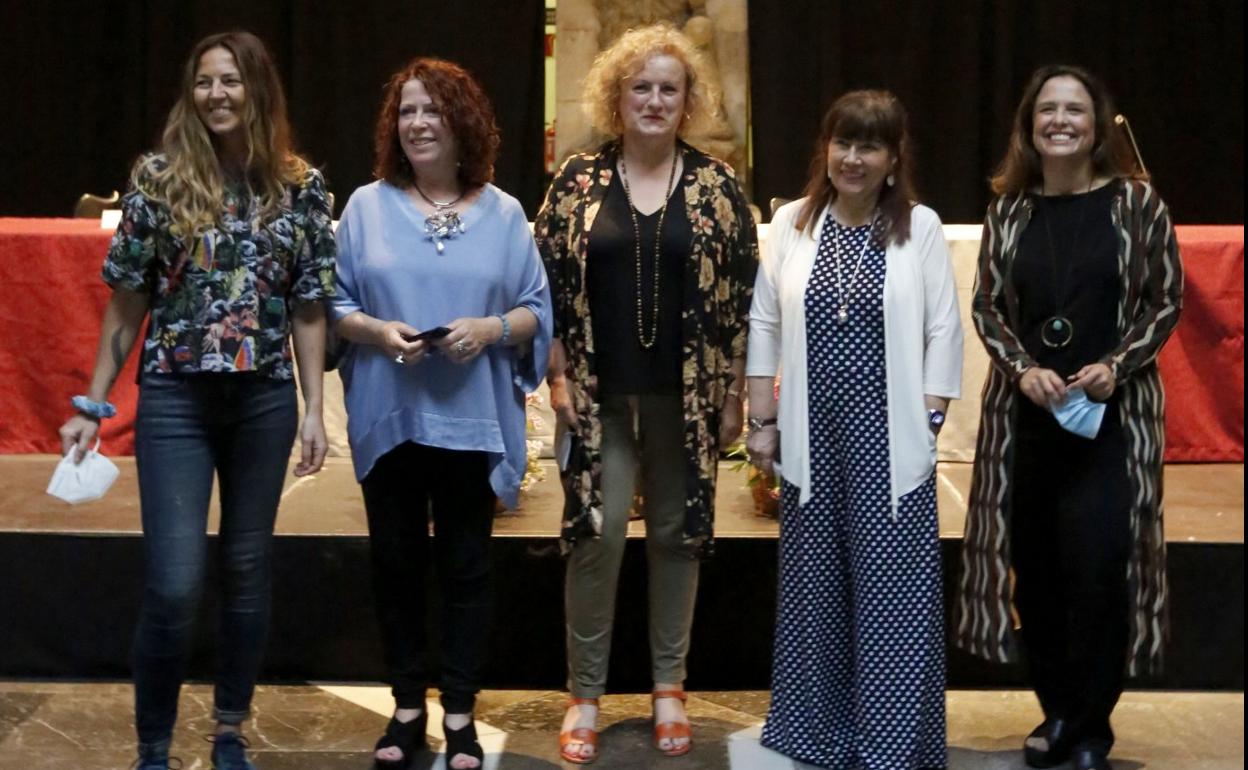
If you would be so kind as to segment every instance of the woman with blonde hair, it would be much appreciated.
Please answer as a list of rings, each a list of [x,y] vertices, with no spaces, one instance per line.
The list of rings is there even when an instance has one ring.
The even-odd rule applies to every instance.
[[[681,140],[713,117],[718,99],[696,46],[670,26],[658,25],[627,32],[597,58],[584,83],[588,114],[607,141],[596,150],[571,156],[558,171],[535,223],[535,235],[550,278],[556,319],[549,378],[552,405],[563,429],[573,434],[564,475],[566,502],[562,536],[568,558],[565,595],[570,701],[560,738],[561,756],[572,763],[588,763],[597,756],[597,700],[605,691],[617,586],[629,515],[637,491],[644,500],[656,747],[671,757],[689,752],[692,742],[683,689],[700,558],[712,552],[714,489],[719,450],[741,434],[747,316],[757,257],[756,235],[748,206],[731,168]]]
[[[87,394],[72,398],[77,413],[59,429],[64,450],[80,457],[98,435],[100,421],[116,414],[106,398],[149,313],[151,319],[141,353],[135,440],[144,541],[145,589],[133,650],[139,770],[163,770],[170,766],[169,750],[207,559],[206,527],[214,474],[220,483],[219,567],[222,595],[218,633],[212,764],[218,770],[251,770],[239,725],[247,718],[269,626],[271,536],[293,441],[298,435],[303,453],[293,472],[300,477],[320,470],[326,450],[321,389],[325,333],[324,297],[333,293],[335,248],[325,180],[292,150],[285,100],[275,65],[261,41],[249,32],[228,32],[200,40],[186,62],[179,98],[168,117],[160,151],[138,160],[102,273],[113,292],[104,316],[95,366]],[[299,426],[290,336],[294,338],[306,415]]]

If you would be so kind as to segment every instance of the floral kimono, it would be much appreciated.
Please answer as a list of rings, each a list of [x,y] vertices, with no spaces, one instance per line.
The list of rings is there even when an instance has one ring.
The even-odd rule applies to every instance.
[[[730,166],[680,142],[677,150],[683,154],[684,208],[693,234],[685,260],[681,342],[685,458],[686,462],[684,539],[692,555],[709,556],[713,548],[713,507],[718,458],[720,411],[731,380],[731,361],[745,356],[749,309],[758,257],[756,232],[747,203]],[[602,524],[601,461],[602,430],[594,391],[593,340],[586,276],[588,245],[594,220],[609,187],[621,147],[613,141],[593,153],[573,154],[558,171],[535,221],[535,237],[549,277],[554,309],[554,336],[562,341],[568,356],[569,391],[578,418],[577,435],[565,475],[566,496],[562,536],[565,553],[579,538],[599,536]]]

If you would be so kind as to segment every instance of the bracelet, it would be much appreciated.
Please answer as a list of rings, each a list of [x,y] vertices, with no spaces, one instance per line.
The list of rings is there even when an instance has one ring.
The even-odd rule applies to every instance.
[[[111,403],[106,401],[100,402],[93,401],[89,399],[84,395],[77,395],[71,398],[71,405],[79,412],[96,419],[105,419],[114,417],[117,412],[116,407]]]
[[[495,317],[499,319],[502,324],[502,334],[498,342],[500,344],[507,345],[511,336],[511,326],[504,314],[496,314]]]

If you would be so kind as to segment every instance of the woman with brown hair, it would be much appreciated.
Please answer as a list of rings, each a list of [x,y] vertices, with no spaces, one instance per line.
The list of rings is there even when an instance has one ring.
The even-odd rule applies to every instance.
[[[545,371],[550,335],[550,299],[544,271],[520,203],[490,183],[500,138],[490,103],[477,81],[458,64],[420,57],[394,74],[388,82],[375,133],[375,182],[355,190],[345,208],[337,233],[339,252],[337,293],[330,307],[338,335],[351,343],[340,365],[349,420],[348,435],[368,518],[375,595],[396,710],[374,753],[378,768],[406,768],[426,741],[426,577],[432,560],[442,589],[440,685],[448,766],[457,770],[480,767],[484,756],[471,719],[489,635],[490,539],[496,498],[514,508],[526,465],[524,395],[537,387]],[[429,538],[430,513],[436,537]]]
[[[223,599],[218,635],[212,762],[216,770],[251,770],[239,726],[248,716],[269,623],[271,537],[293,439],[300,437],[303,454],[293,473],[300,476],[319,471],[327,448],[321,400],[325,331],[323,298],[333,292],[335,249],[328,196],[322,176],[294,153],[278,71],[261,41],[248,32],[229,32],[200,40],[185,63],[181,93],[167,120],[160,152],[139,159],[102,274],[112,288],[89,391],[73,400],[79,412],[60,429],[64,450],[82,453],[97,436],[100,420],[116,413],[106,398],[149,312],[152,318],[140,358],[140,388],[135,443],[144,538],[145,586],[133,651],[139,770],[165,770],[207,559],[206,529],[214,472],[220,482],[220,567]],[[290,336],[297,356],[306,416],[299,427]]]
[[[561,755],[570,762],[587,763],[597,756],[597,700],[605,691],[618,579],[630,510],[638,490],[644,498],[656,749],[675,757],[692,748],[683,687],[701,556],[709,554],[713,544],[713,503],[719,448],[733,442],[741,431],[746,318],[756,262],[756,236],[749,209],[731,168],[680,139],[712,118],[717,101],[697,47],[671,26],[659,25],[628,31],[598,57],[585,82],[587,110],[596,128],[611,139],[596,150],[571,156],[556,174],[534,227],[550,279],[555,306],[555,340],[550,370],[551,403],[564,429],[576,434],[564,475],[566,496],[563,540],[568,559],[565,600],[570,700],[560,739]]]
[[[1136,165],[1125,137],[1113,127],[1114,109],[1108,91],[1085,70],[1066,65],[1037,69],[1023,91],[1005,160],[991,182],[997,198],[990,204],[984,228],[971,316],[992,363],[984,388],[965,538],[956,641],[969,651],[999,662],[1017,658],[1010,600],[1022,622],[1022,648],[1045,718],[1024,743],[1025,760],[1033,767],[1051,767],[1071,759],[1079,770],[1106,769],[1114,737],[1108,719],[1122,691],[1124,675],[1158,670],[1165,636],[1166,602],[1161,499],[1164,395],[1155,359],[1177,323],[1182,301],[1182,268],[1168,209]]]
[[[782,481],[779,595],[770,707],[761,744],[798,760],[823,767],[890,770],[945,767],[945,673],[941,565],[935,491],[936,440],[949,399],[960,396],[962,338],[951,262],[938,216],[914,200],[905,110],[895,96],[885,91],[855,91],[838,98],[823,119],[804,197],[777,210],[753,295],[748,365],[750,433],[746,443],[752,462],[765,472],[779,471]],[[782,369],[778,399],[774,397],[776,376]]]

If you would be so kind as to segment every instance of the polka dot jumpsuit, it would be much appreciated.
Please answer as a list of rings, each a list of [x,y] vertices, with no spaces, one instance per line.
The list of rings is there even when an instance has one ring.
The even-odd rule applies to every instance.
[[[829,768],[892,770],[945,767],[945,672],[940,563],[934,476],[901,498],[894,518],[891,499],[883,301],[885,253],[874,237],[864,252],[872,226],[845,228],[828,215],[821,230],[818,252],[805,295],[812,495],[805,505],[799,504],[799,488],[785,482],[782,497],[779,604],[773,657],[772,701],[762,735],[763,745],[803,762]],[[839,244],[842,280],[850,297],[848,320],[840,323],[835,253]],[[859,254],[863,263],[853,279]]]

